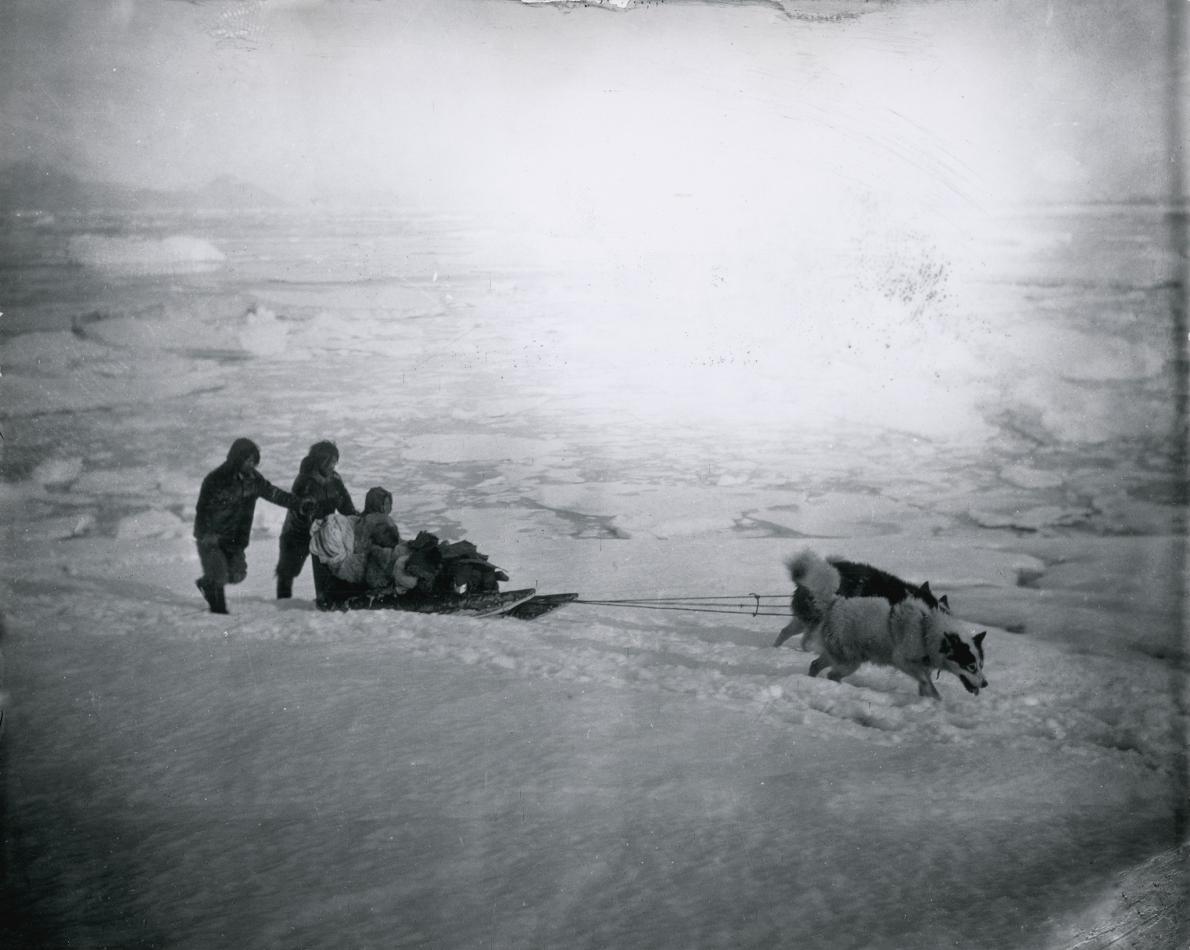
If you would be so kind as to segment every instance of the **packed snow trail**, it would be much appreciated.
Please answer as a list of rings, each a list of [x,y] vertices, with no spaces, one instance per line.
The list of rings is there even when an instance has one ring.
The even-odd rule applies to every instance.
[[[46,609],[45,624],[18,623],[9,649],[12,689],[37,701],[16,706],[11,751],[22,793],[15,802],[16,849],[33,899],[24,911],[83,944],[375,946],[513,946],[762,946],[793,941],[808,947],[1044,946],[1050,912],[1073,906],[1120,861],[1140,860],[1166,833],[1165,777],[1139,754],[1024,735],[1013,725],[995,727],[954,688],[939,707],[877,677],[858,687],[808,680],[802,654],[717,640],[718,629],[657,629],[556,615],[529,624],[373,613],[328,614],[248,596],[229,619],[206,615],[165,588],[149,603],[92,592],[90,615],[50,609],[48,594],[25,603]],[[58,827],[74,828],[66,855]]]

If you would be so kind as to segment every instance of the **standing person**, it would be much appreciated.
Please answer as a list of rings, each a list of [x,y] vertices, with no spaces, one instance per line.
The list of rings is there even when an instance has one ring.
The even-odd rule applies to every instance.
[[[255,469],[261,459],[258,446],[251,439],[239,438],[234,441],[224,462],[203,479],[196,508],[194,534],[203,571],[196,584],[214,613],[227,613],[224,588],[228,584],[237,584],[245,578],[247,569],[245,553],[249,542],[256,501],[260,496],[270,502],[290,509],[313,510],[314,504],[274,486]]]
[[[300,573],[309,554],[311,526],[313,518],[323,518],[335,511],[345,515],[356,515],[357,511],[345,486],[335,469],[339,459],[339,452],[334,442],[320,441],[312,445],[299,467],[299,473],[292,486],[292,493],[300,498],[313,500],[314,513],[308,514],[292,511],[287,515],[280,537],[278,562],[276,568],[276,595],[279,600],[291,597],[293,581]],[[324,577],[316,560],[312,565],[317,596],[321,597]]]

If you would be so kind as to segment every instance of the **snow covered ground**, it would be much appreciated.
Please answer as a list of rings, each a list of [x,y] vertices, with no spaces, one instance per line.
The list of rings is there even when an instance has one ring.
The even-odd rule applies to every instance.
[[[354,241],[314,246],[314,225],[281,216],[249,221],[126,223],[127,240],[85,241],[87,220],[9,227],[8,240],[86,249],[85,269],[63,263],[61,295],[41,305],[41,329],[4,338],[3,574],[7,710],[4,746],[7,945],[105,947],[1103,947],[1175,947],[1183,928],[1178,823],[1186,808],[1179,490],[1156,439],[1125,438],[1111,428],[1162,382],[1137,321],[1137,362],[1106,357],[1078,414],[1047,402],[995,399],[1013,352],[1036,352],[1036,340],[975,341],[988,372],[965,392],[930,383],[961,430],[894,428],[845,395],[871,368],[868,354],[807,380],[798,344],[777,341],[741,363],[695,358],[725,351],[671,328],[630,346],[632,320],[594,311],[574,272],[516,269],[485,234],[433,216],[336,222]],[[226,619],[202,611],[190,527],[198,482],[242,433],[261,442],[264,474],[285,486],[309,442],[337,438],[345,480],[357,499],[374,483],[391,488],[402,527],[473,539],[522,586],[581,592],[586,599],[789,592],[782,559],[803,545],[871,561],[948,593],[960,618],[988,632],[988,689],[976,699],[944,677],[941,704],[920,700],[907,677],[867,666],[843,685],[807,677],[808,654],[770,645],[785,619],[574,604],[533,622],[313,611],[308,571],[290,603],[270,599],[280,511],[261,504],[245,584],[232,590]],[[1091,333],[1116,300],[1087,307],[1101,289],[999,282],[999,295],[1047,293],[1054,310],[1044,332]],[[53,322],[86,281],[94,282],[96,309]],[[1041,362],[1012,380],[1025,395],[1054,384]],[[1133,308],[1158,307],[1161,290],[1134,289]],[[364,275],[358,249],[385,243]],[[1080,442],[1086,428],[1112,430],[1109,440]],[[286,255],[272,245],[290,227]]]

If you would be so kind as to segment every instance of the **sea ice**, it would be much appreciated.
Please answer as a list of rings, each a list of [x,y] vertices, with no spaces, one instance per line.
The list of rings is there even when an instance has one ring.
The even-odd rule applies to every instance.
[[[160,274],[183,273],[216,269],[226,260],[225,255],[207,240],[185,235],[175,235],[160,239],[112,236],[95,234],[83,234],[72,237],[69,244],[70,254],[79,263],[97,270],[117,274]]]

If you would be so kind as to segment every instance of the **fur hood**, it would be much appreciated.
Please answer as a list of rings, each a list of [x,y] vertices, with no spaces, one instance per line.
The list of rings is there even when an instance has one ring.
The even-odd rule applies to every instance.
[[[365,498],[364,513],[383,512],[386,506],[386,502],[391,503],[392,498],[392,494],[382,487],[377,486],[369,489],[366,494]]]
[[[340,454],[335,442],[324,440],[311,445],[306,455],[302,460],[299,467],[299,474],[304,475],[317,475],[322,464],[326,459],[331,458],[338,462]]]
[[[236,439],[232,444],[224,461],[215,469],[208,474],[207,479],[217,486],[231,483],[240,473],[244,462],[251,458],[258,465],[260,461],[260,451],[256,443],[250,439],[242,437]]]
[[[258,465],[260,461],[260,450],[256,443],[248,438],[243,437],[235,439],[229,450],[225,461],[221,467],[236,471],[240,469],[245,461],[252,459]]]

